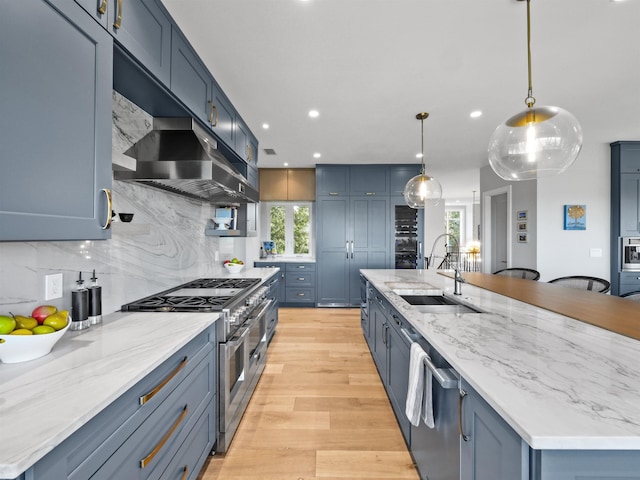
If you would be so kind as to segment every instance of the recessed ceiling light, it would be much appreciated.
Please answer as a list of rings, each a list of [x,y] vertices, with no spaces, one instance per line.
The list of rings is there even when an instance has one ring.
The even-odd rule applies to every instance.
[[[288,166],[289,164],[286,162],[283,163],[284,166]]]
[[[319,112],[316,110],[310,110],[308,114],[310,118],[315,118],[319,116]]]
[[[316,153],[313,154],[313,157],[316,158],[321,158],[321,154],[316,152]]]
[[[263,123],[262,126],[263,129],[269,129],[269,124],[267,123]]]
[[[421,153],[417,153],[416,156],[416,158],[422,158],[423,156],[423,154]]]
[[[471,112],[470,115],[471,118],[477,118],[481,116],[482,114],[482,112],[478,110]]]

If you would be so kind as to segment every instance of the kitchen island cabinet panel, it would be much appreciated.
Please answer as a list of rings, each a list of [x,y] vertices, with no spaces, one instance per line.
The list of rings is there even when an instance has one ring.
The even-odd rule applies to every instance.
[[[150,72],[165,85],[169,87],[170,75],[171,47],[171,36],[172,20],[158,0],[125,0],[119,6],[118,1],[74,0],[101,24],[114,38],[118,43],[142,64]]]
[[[5,173],[0,178],[0,240],[28,241],[33,240],[81,240],[110,238],[110,230],[106,229],[112,212],[107,197],[111,184],[111,103],[113,56],[113,40],[103,28],[72,1],[27,0],[18,2],[3,2],[3,11],[0,17],[0,63],[4,66],[0,80],[0,101],[2,112],[0,123],[1,167]],[[46,122],[46,128],[37,129],[37,142],[32,127],[42,121]]]
[[[529,447],[520,437],[465,381],[461,379],[461,388],[463,392],[462,431],[466,437],[461,439],[460,468],[460,480],[529,480]]]

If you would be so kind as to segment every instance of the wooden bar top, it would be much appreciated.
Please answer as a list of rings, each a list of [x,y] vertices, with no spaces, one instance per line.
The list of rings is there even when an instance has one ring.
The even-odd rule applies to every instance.
[[[571,318],[606,329],[625,336],[640,340],[640,303],[619,297],[590,291],[575,289],[537,281],[521,279],[498,275],[473,272],[464,272],[463,277],[467,283]],[[451,272],[438,272],[447,276],[452,276]]]

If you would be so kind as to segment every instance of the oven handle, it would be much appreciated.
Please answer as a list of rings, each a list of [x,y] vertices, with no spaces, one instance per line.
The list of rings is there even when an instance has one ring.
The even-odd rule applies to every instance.
[[[227,348],[233,350],[237,347],[243,343],[246,337],[249,333],[249,328],[244,328],[238,337],[235,338],[233,337],[227,341]]]
[[[252,315],[248,322],[258,319],[265,315],[266,311],[270,308],[273,303],[273,299],[269,299],[264,302],[261,305],[260,311],[256,314]]]

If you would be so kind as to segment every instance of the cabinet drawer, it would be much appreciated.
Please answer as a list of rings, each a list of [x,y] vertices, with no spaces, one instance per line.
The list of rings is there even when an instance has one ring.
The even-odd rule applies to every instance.
[[[211,406],[205,409],[186,439],[160,478],[170,480],[175,480],[196,479],[199,473],[214,445],[216,428],[215,421],[215,398]]]
[[[315,288],[289,288],[289,286],[286,290],[286,303],[315,303]]]
[[[259,268],[279,268],[283,271],[283,263],[257,261],[255,262],[254,263],[254,267]]]
[[[202,360],[187,377],[117,450],[100,468],[91,478],[93,480],[121,478],[131,480],[153,478],[155,473],[163,472],[195,424],[196,420],[206,408],[212,409],[211,403],[214,397],[215,387],[213,380],[212,363],[208,358]]]
[[[294,287],[292,288],[303,287],[315,287],[315,272],[307,273],[287,272],[286,275],[286,280],[285,278],[287,288]]]
[[[620,275],[620,283],[623,284],[634,284],[640,288],[640,271],[636,272],[621,272]]]
[[[285,267],[287,272],[291,272],[310,271],[315,272],[316,268],[316,264],[314,263],[286,263],[286,267]]]

